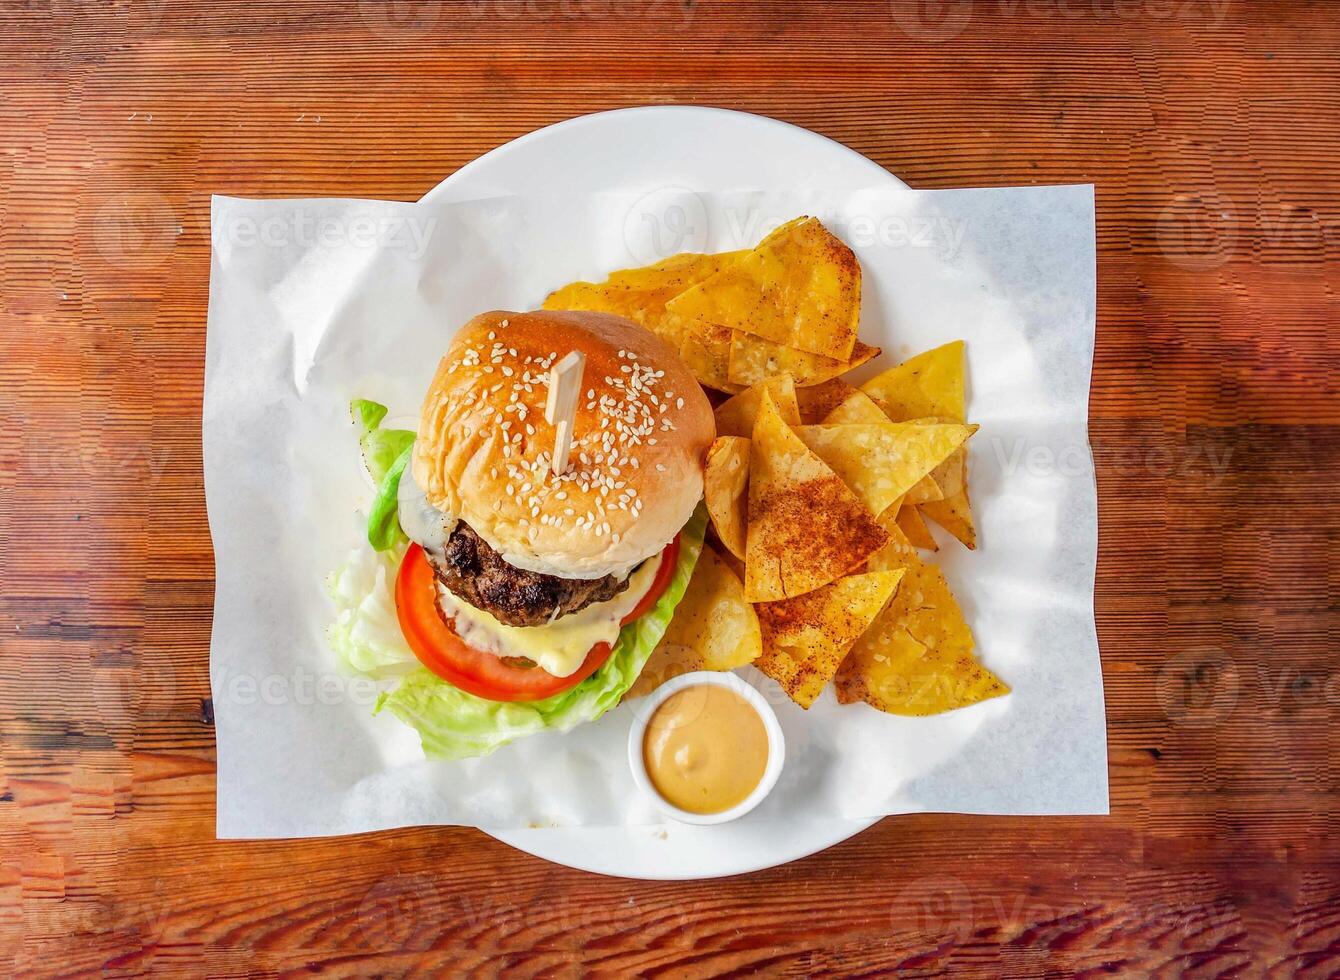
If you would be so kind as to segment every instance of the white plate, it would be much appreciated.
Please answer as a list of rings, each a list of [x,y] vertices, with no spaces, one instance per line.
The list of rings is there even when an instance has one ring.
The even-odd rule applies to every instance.
[[[520,192],[560,195],[618,190],[655,192],[670,188],[711,191],[748,188],[766,190],[821,188],[841,191],[901,182],[875,163],[844,146],[812,132],[765,117],[719,109],[674,106],[626,109],[580,117],[530,133],[495,149],[467,165],[425,195],[424,201],[461,201]],[[848,838],[874,824],[874,820],[835,820],[792,822],[754,820],[746,817],[726,825],[697,827],[683,825],[491,830],[491,836],[523,851],[559,864],[602,874],[643,879],[694,879],[726,876],[768,868],[811,855]]]

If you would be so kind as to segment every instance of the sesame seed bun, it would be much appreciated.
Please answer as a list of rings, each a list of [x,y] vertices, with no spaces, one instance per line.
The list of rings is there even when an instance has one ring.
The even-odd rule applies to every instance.
[[[671,347],[649,331],[619,316],[593,312],[546,311],[523,313],[496,311],[476,316],[458,332],[440,363],[423,404],[412,463],[413,475],[432,505],[463,520],[510,564],[527,571],[583,579],[622,574],[665,547],[686,524],[702,495],[704,458],[716,432],[712,410],[696,380]],[[573,445],[567,470],[557,477],[549,470],[556,432],[545,419],[550,367],[572,350],[586,357],[573,430]]]

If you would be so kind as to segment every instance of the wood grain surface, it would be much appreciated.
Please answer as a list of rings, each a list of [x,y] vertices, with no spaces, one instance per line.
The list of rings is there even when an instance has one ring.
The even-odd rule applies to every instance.
[[[1340,272],[1340,7],[1330,3],[1160,0],[1009,0],[933,3],[764,4],[715,0],[482,0],[457,4],[8,0],[0,4],[0,911],[0,972],[37,975],[449,975],[510,976],[767,974],[1329,976],[1340,974],[1340,683],[1336,600],[1340,478],[1336,371]],[[891,818],[831,851],[768,872],[706,883],[637,883],[553,868],[468,829],[430,828],[323,841],[221,842],[214,840],[214,744],[207,661],[214,571],[201,482],[200,417],[209,249],[208,194],[413,199],[482,152],[535,128],[589,111],[651,103],[717,104],[782,118],[847,143],[920,188],[1092,181],[1097,187],[1100,310],[1090,418],[1102,513],[1096,602],[1109,716],[1111,818],[1013,819],[931,815]]]

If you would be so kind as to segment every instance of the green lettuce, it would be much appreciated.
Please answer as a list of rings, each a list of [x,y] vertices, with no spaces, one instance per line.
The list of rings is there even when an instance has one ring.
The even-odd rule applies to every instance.
[[[350,405],[351,415],[360,429],[360,442],[366,467],[378,489],[368,515],[367,533],[369,542],[377,551],[386,551],[406,541],[398,519],[398,490],[400,478],[411,456],[415,435],[412,430],[386,429],[379,427],[388,412],[387,406],[365,399],[356,399]]]
[[[403,672],[419,663],[405,640],[399,624],[394,595],[396,576],[405,551],[404,546],[378,552],[364,544],[353,550],[344,564],[329,576],[326,583],[328,594],[336,609],[336,618],[327,629],[327,637],[331,647],[350,671],[376,677]]]

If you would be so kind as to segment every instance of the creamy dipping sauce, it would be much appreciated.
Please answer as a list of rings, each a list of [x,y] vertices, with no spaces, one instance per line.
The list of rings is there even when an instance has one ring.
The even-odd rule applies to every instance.
[[[674,693],[656,709],[648,723],[643,742],[643,761],[652,786],[668,803],[694,814],[714,814],[728,810],[743,802],[762,781],[769,757],[768,735],[758,711],[742,696],[718,684],[699,684]]]

